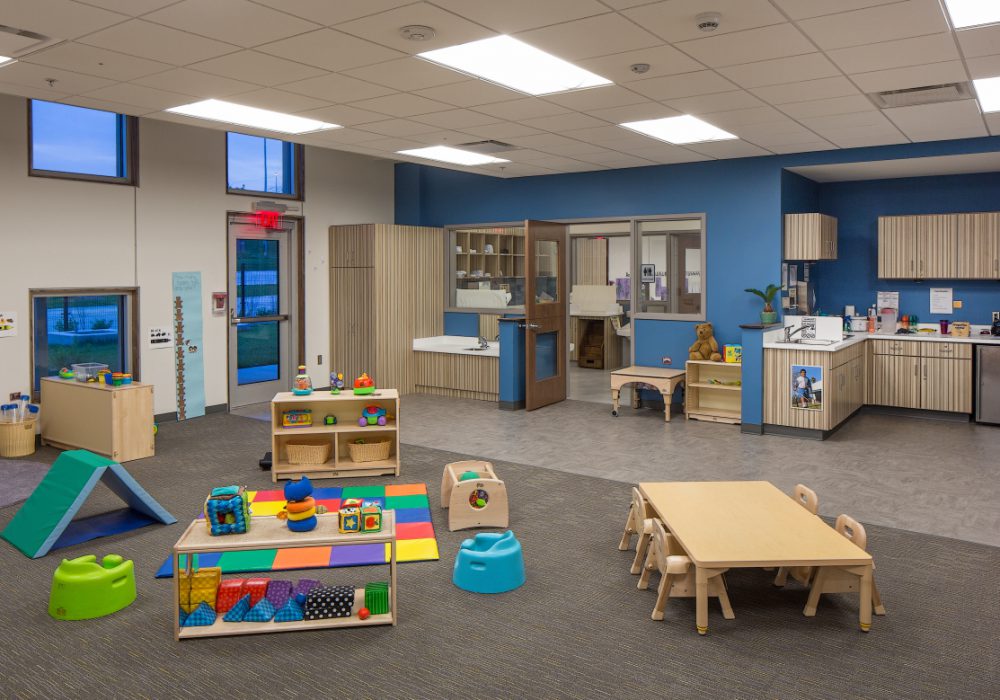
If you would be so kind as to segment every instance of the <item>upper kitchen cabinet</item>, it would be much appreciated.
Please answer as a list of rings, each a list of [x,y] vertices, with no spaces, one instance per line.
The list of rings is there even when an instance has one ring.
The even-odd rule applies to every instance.
[[[992,212],[988,213],[958,214],[958,277],[964,279],[1000,279],[1000,213]]]
[[[878,278],[929,279],[949,279],[959,277],[958,250],[958,215],[926,215],[922,216],[901,216],[879,217],[878,228]]]
[[[784,259],[791,261],[801,260],[806,261],[837,260],[837,218],[817,213],[798,213],[796,214],[786,214],[784,218]]]

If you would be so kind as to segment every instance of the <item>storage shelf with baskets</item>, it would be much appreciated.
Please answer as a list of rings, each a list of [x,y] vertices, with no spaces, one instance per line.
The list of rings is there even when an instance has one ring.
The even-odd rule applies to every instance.
[[[742,364],[738,363],[715,362],[702,360],[689,360],[686,365],[686,376],[685,413],[687,418],[705,421],[737,424],[741,423],[741,393],[742,387],[741,374]]]
[[[285,391],[276,395],[271,403],[272,443],[272,481],[297,478],[304,474],[314,478],[326,478],[399,475],[399,395],[396,389],[381,389],[370,395],[357,396],[348,388],[337,395],[321,390],[302,397]],[[386,424],[360,426],[359,419],[367,406],[377,406],[385,411]],[[311,411],[311,424],[300,427],[283,426],[283,415],[289,411]],[[324,424],[327,416],[336,417],[336,423],[329,425]]]

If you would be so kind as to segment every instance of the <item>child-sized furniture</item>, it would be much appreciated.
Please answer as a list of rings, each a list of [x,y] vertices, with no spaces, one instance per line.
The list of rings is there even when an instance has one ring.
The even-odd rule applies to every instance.
[[[689,360],[686,365],[687,375],[685,413],[687,418],[705,421],[735,424],[741,423],[741,373],[742,363],[715,362],[708,360]]]
[[[505,483],[495,475],[492,463],[478,460],[467,460],[447,464],[444,469],[441,486],[441,506],[449,510],[449,531],[478,527],[506,528],[509,523],[509,503]]]
[[[640,574],[646,558],[647,549],[652,535],[652,512],[638,488],[632,487],[632,498],[622,538],[617,549],[624,551],[628,550],[631,544],[632,535],[638,535],[636,547],[636,554],[630,569],[631,574]]]
[[[651,617],[655,620],[664,620],[664,609],[669,597],[696,597],[696,571],[690,558],[684,552],[673,536],[667,532],[660,520],[654,519],[652,523],[652,541],[637,588],[644,590],[648,587],[650,573],[655,570],[661,575],[657,598]],[[735,616],[729,600],[724,579],[725,569],[714,569],[707,582],[707,596],[718,598],[725,618],[734,620]]]
[[[467,591],[486,594],[501,593],[513,590],[524,584],[526,580],[522,548],[511,530],[504,533],[479,533],[472,539],[464,540],[457,555],[453,571],[453,583],[458,587]]]
[[[789,574],[804,585],[808,586],[815,571],[814,567],[780,567],[774,581],[774,586],[783,587],[786,583]],[[813,490],[802,484],[797,484],[793,490],[793,499],[814,516],[818,514],[818,496]]]
[[[815,616],[820,596],[825,593],[858,593],[861,589],[862,577],[865,573],[862,567],[840,566],[822,566],[817,569],[804,610],[804,616]],[[867,534],[861,523],[842,513],[835,521],[834,529],[864,551],[867,551]],[[871,587],[871,605],[876,615],[882,616],[887,614],[872,574]],[[875,568],[873,563],[871,569]]]
[[[652,367],[631,366],[611,372],[612,416],[618,416],[620,392],[623,386],[630,384],[647,384],[659,390],[665,403],[665,421],[669,422],[671,418],[671,407],[673,393],[677,387],[685,384],[686,376],[685,371],[681,370]],[[639,401],[638,388],[633,387],[632,394],[632,408],[639,408]]]
[[[109,615],[130,605],[136,598],[136,588],[133,561],[124,559],[121,555],[106,555],[98,565],[96,555],[86,555],[70,560],[64,559],[54,573],[48,611],[53,618],[61,620],[80,620],[97,618]]]

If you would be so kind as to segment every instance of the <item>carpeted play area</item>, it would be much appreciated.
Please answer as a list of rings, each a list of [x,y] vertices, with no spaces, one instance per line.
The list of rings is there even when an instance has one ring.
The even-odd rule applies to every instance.
[[[510,493],[510,525],[523,545],[528,583],[512,592],[490,596],[471,594],[451,585],[451,568],[462,541],[479,531],[448,532],[447,513],[432,501],[429,511],[441,560],[408,563],[398,569],[398,625],[177,641],[173,637],[174,581],[154,577],[164,557],[188,523],[148,527],[66,548],[33,560],[0,542],[0,594],[5,611],[0,620],[1,696],[15,698],[139,697],[157,698],[254,697],[326,697],[340,692],[358,698],[718,698],[720,686],[740,698],[985,698],[995,693],[1000,665],[997,645],[1000,551],[994,547],[868,525],[869,547],[878,562],[878,582],[889,615],[877,618],[869,635],[857,632],[857,596],[825,595],[815,618],[801,615],[806,591],[794,583],[783,589],[772,587],[773,571],[731,570],[727,585],[737,619],[724,620],[717,605],[710,606],[711,634],[701,638],[695,632],[693,599],[670,600],[664,621],[650,620],[656,588],[641,592],[628,569],[635,552],[616,549],[627,513],[631,484],[493,460]],[[213,486],[239,483],[264,495],[274,487],[256,463],[269,436],[267,424],[225,413],[161,426],[156,457],[128,463],[129,472],[169,512],[194,516]],[[56,621],[47,614],[49,584],[60,560],[88,554],[118,554],[134,561],[138,598],[131,606],[108,617],[78,622]],[[479,457],[403,444],[400,484],[438,484],[444,463]],[[363,583],[375,568],[347,567],[308,572],[332,586]],[[80,510],[81,517],[120,505],[115,495],[99,485]],[[381,477],[340,482],[316,481],[319,488],[384,487],[389,500],[391,480]],[[0,508],[0,527],[7,526],[18,506]],[[57,452],[44,447],[35,459],[53,461]]]

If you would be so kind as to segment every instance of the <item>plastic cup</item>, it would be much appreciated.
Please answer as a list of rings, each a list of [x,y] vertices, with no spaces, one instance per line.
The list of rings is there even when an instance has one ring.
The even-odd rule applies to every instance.
[[[939,321],[940,331],[940,335],[947,335],[949,331],[949,321],[943,319]]]

